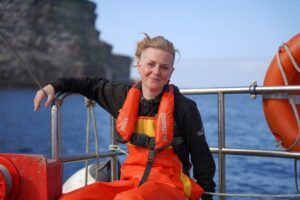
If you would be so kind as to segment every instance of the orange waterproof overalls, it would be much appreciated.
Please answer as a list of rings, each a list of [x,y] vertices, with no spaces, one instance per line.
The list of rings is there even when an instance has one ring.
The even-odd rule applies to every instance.
[[[84,199],[88,200],[97,199],[110,200],[114,199],[139,200],[151,200],[153,199],[172,200],[176,199],[181,200],[189,199],[194,200],[198,200],[203,193],[203,189],[182,171],[182,165],[180,160],[173,150],[171,144],[173,140],[173,134],[174,120],[173,122],[174,102],[173,87],[169,86],[168,91],[164,91],[162,96],[157,115],[154,117],[138,116],[138,110],[141,92],[137,84],[130,89],[117,120],[117,129],[122,139],[127,142],[128,151],[128,155],[121,168],[121,180],[108,183],[104,182],[98,182],[63,195],[60,200],[80,200]],[[141,145],[141,141],[146,141],[147,144]]]

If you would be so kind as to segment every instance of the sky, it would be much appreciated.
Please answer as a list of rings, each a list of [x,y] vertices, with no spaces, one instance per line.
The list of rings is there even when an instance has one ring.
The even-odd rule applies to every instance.
[[[100,39],[112,45],[114,54],[119,54],[133,57],[137,42],[144,38],[141,32],[147,33],[151,37],[161,35],[170,40],[180,52],[175,61],[175,70],[170,81],[181,88],[228,87],[249,86],[252,80],[256,80],[259,86],[263,85],[264,76],[279,46],[300,32],[300,0],[188,0],[184,1],[166,0],[129,0],[125,1],[119,0],[90,0],[97,4],[96,12],[97,16],[96,27],[100,32]],[[131,67],[131,76],[137,79],[138,75],[135,67]]]

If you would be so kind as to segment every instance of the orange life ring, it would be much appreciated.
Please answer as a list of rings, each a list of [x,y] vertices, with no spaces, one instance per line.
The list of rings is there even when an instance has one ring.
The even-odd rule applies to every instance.
[[[277,141],[285,148],[289,151],[300,151],[300,144],[299,140],[300,136],[300,130],[299,121],[297,123],[297,117],[299,120],[300,113],[300,102],[295,102],[295,99],[299,99],[300,92],[294,93],[285,94],[286,97],[279,97],[280,95],[276,97],[267,97],[267,95],[264,95],[263,102],[263,108],[266,119],[271,130]],[[297,34],[286,43],[285,43],[279,48],[278,52],[273,59],[266,73],[264,82],[264,86],[271,86],[294,85],[300,85],[300,74],[299,70],[300,62],[300,34]]]

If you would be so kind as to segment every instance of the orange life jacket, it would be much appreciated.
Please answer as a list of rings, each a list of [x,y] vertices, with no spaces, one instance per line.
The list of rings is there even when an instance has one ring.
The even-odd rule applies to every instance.
[[[155,131],[155,149],[159,150],[165,148],[171,144],[173,140],[173,134],[174,120],[173,116],[174,108],[174,103],[173,86],[169,84],[168,91],[164,91],[161,99],[158,111],[156,118]],[[141,90],[138,88],[141,83],[142,82],[138,82],[130,89],[127,95],[126,99],[118,116],[116,123],[116,127],[118,132],[121,137],[125,142],[129,142],[133,134],[136,123],[138,117],[138,113],[141,93]]]

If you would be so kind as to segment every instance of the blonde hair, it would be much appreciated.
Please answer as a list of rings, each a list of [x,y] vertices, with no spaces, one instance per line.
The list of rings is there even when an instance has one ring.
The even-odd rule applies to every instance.
[[[162,36],[158,36],[151,38],[150,38],[148,34],[144,33],[141,33],[145,35],[144,39],[137,43],[136,52],[135,51],[135,56],[137,60],[140,60],[142,52],[146,49],[149,48],[153,48],[162,50],[170,53],[173,57],[173,62],[175,59],[175,53],[180,51],[176,50],[178,49],[175,49],[173,43],[168,40]]]

